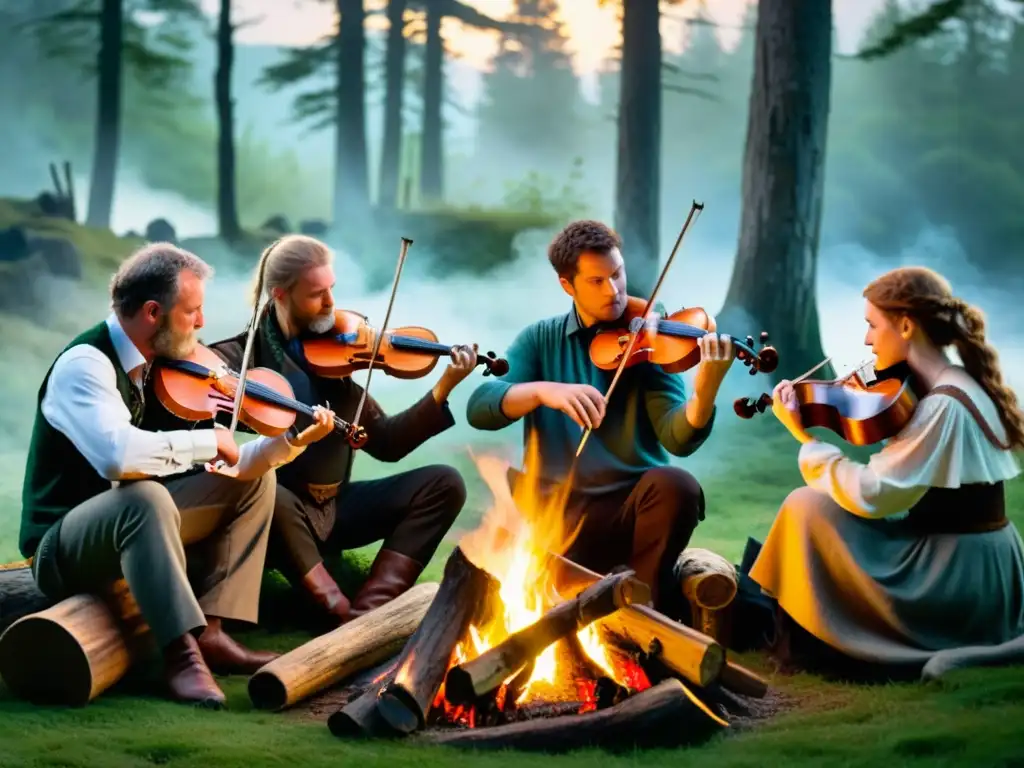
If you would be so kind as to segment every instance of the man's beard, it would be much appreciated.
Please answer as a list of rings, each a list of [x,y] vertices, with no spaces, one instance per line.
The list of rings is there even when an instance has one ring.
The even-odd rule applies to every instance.
[[[170,326],[169,317],[165,315],[160,326],[153,337],[151,343],[156,356],[170,359],[179,360],[187,357],[194,351],[197,341],[195,333],[192,329],[184,333],[176,333]]]
[[[307,322],[307,327],[309,331],[319,334],[328,332],[334,327],[335,321],[335,316],[333,307],[330,312],[325,315],[317,315],[312,319]]]
[[[290,301],[288,309],[292,325],[300,331],[304,331],[319,334],[325,333],[333,329],[335,322],[335,310],[333,305],[325,314],[318,314],[311,316],[305,316],[299,313],[295,304]]]

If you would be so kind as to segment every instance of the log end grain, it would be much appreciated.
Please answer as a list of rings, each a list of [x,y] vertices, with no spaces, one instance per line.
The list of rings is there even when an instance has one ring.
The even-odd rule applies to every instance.
[[[15,696],[34,704],[76,706],[85,706],[91,699],[94,686],[93,674],[89,659],[81,643],[68,629],[44,616],[30,615],[20,619],[9,627],[0,638],[0,676]]]
[[[256,709],[272,711],[276,711],[284,708],[288,701],[288,689],[284,682],[275,675],[266,673],[261,669],[249,678],[247,686],[247,691],[251,702]]]
[[[395,732],[406,734],[410,734],[422,728],[425,724],[423,719],[420,715],[421,710],[419,705],[411,695],[401,686],[389,685],[382,689],[376,701],[376,708],[380,716]]]

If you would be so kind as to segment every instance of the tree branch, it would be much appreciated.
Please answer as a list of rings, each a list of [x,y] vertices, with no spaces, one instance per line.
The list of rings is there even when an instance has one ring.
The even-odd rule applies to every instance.
[[[966,5],[966,0],[941,0],[934,5],[917,15],[896,23],[887,35],[876,44],[855,54],[851,58],[866,61],[883,58],[911,44],[927,38],[939,31],[945,22],[959,17]]]
[[[675,84],[663,83],[662,90],[681,94],[695,96],[702,99],[713,102],[718,102],[721,100],[716,96],[708,92]]]

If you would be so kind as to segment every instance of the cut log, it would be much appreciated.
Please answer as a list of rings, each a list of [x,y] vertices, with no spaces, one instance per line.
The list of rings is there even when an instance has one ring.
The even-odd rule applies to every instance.
[[[632,749],[636,747],[675,747],[700,742],[729,726],[727,722],[713,713],[678,680],[669,679],[614,706],[593,712],[536,719],[488,728],[430,731],[415,737],[418,742],[471,748],[512,749],[552,752],[563,752],[589,747]]]
[[[650,588],[635,579],[634,571],[626,571],[604,577],[573,597],[560,603],[548,611],[535,623],[509,636],[502,642],[473,659],[450,669],[445,680],[445,696],[450,703],[458,705],[470,705],[480,697],[493,692],[556,641],[577,632],[597,619],[602,618],[625,606],[650,600]]]
[[[747,668],[732,661],[728,661],[722,671],[718,681],[722,687],[736,694],[753,698],[762,698],[767,694],[768,684],[766,680]]]
[[[415,586],[393,600],[325,634],[319,636],[270,662],[249,679],[247,690],[255,708],[279,711],[356,673],[373,666],[397,654],[421,622],[440,585],[436,583],[424,583]]]
[[[333,735],[342,738],[367,738],[395,736],[396,732],[381,715],[376,704],[381,690],[393,681],[398,667],[395,667],[385,675],[383,679],[367,688],[362,694],[339,709],[328,717],[328,728]]]
[[[15,695],[33,703],[83,706],[121,679],[136,659],[151,649],[151,635],[124,580],[118,580],[105,596],[86,594],[73,596],[39,612],[23,616],[8,627],[0,638],[0,676]]]
[[[22,616],[44,610],[52,605],[52,601],[37,588],[28,562],[22,562],[0,565],[0,633]]]
[[[381,715],[395,731],[408,734],[423,727],[430,708],[450,666],[457,643],[468,635],[470,623],[478,620],[497,596],[498,584],[487,572],[472,564],[457,546],[448,559],[440,587],[420,625],[405,646],[393,681],[383,688],[376,703]]]
[[[674,567],[674,573],[680,583],[684,596],[689,600],[704,608],[719,610],[728,606],[736,596],[738,585],[735,566],[725,558],[710,550],[699,548],[687,548],[680,554]]]
[[[727,646],[730,629],[729,607],[736,596],[738,585],[736,569],[727,559],[705,548],[688,548],[680,554],[674,567],[674,573],[691,610],[691,623],[698,630]]]
[[[725,664],[725,649],[714,638],[684,625],[645,605],[629,605],[596,622],[599,627],[631,641],[644,653],[651,653],[653,640],[657,640],[661,643],[660,659],[676,674],[693,684],[704,686],[717,678]],[[561,556],[551,555],[547,564],[553,575],[558,590],[564,596],[574,595],[600,579],[600,575]]]

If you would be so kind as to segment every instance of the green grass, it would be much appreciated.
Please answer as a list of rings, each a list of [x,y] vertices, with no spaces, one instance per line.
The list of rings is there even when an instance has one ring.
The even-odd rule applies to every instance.
[[[355,743],[331,737],[322,716],[318,720],[302,709],[274,714],[252,711],[242,677],[222,679],[229,701],[228,712],[202,712],[161,700],[152,690],[123,684],[82,709],[39,708],[15,700],[0,686],[0,764],[7,766],[129,766],[159,764],[175,765],[270,766],[292,761],[304,766],[345,764],[438,766],[445,765],[504,766],[518,765],[587,766],[600,759],[606,767],[713,763],[719,766],[802,765],[1012,765],[1024,749],[1020,726],[1024,713],[1024,668],[962,671],[939,683],[866,686],[832,684],[808,675],[777,677],[760,654],[744,654],[740,661],[766,675],[788,703],[779,714],[746,730],[726,733],[699,747],[608,755],[589,750],[561,757],[459,752],[453,749],[387,742]],[[712,457],[699,472],[708,500],[708,519],[698,528],[693,544],[710,547],[737,561],[747,536],[763,538],[782,499],[800,480],[795,466],[796,446],[773,421],[751,423],[746,431],[724,430],[704,447]],[[472,527],[491,499],[469,465],[461,465],[471,496],[457,527]],[[245,637],[252,645],[286,651],[309,635],[258,630]],[[1017,525],[1024,525],[1024,483],[1016,480],[1009,488],[1009,510]],[[453,542],[446,542],[422,579],[436,579]],[[450,458],[420,451],[397,468]],[[366,463],[362,475],[376,475],[396,469]],[[372,547],[360,553],[364,566],[373,551]],[[276,589],[269,589],[267,600],[275,599]]]
[[[260,767],[296,763],[303,766],[357,764],[390,768],[395,765],[553,766],[590,766],[599,759],[606,768],[683,764],[729,766],[795,765],[799,766],[958,765],[1020,765],[1024,747],[1019,725],[1024,719],[1024,668],[962,671],[939,683],[871,687],[831,684],[812,676],[776,677],[759,654],[744,654],[739,661],[766,675],[788,703],[783,712],[750,730],[729,732],[697,748],[674,750],[643,750],[623,755],[604,755],[591,750],[556,758],[511,754],[469,753],[397,743],[352,743],[333,738],[323,722],[298,709],[274,715],[252,711],[242,677],[221,679],[230,703],[227,712],[210,713],[167,702],[139,681],[125,681],[84,708],[71,710],[31,706],[14,699],[0,683],[0,766],[93,766],[204,765]],[[796,445],[769,416],[752,424],[724,418],[700,453],[680,463],[699,476],[708,500],[707,518],[699,527],[692,541],[738,561],[748,536],[763,539],[785,494],[802,482],[796,467]],[[11,407],[0,409],[0,466],[0,562],[18,559],[17,537],[24,455],[38,382],[59,349],[83,324],[75,311],[50,315],[47,329],[17,315],[0,312],[0,357],[18,364],[8,366],[0,383],[0,394]],[[0,228],[19,222],[42,234],[67,235],[85,256],[87,281],[102,281],[135,244],[104,232],[34,215],[31,204],[0,200]],[[465,450],[429,444],[398,464],[386,465],[361,457],[356,477],[375,477],[442,460],[458,467],[466,479],[470,498],[451,535],[421,578],[436,581],[459,532],[473,527],[491,499]],[[282,632],[266,627],[244,635],[251,645],[285,652],[310,636],[292,628]],[[335,567],[348,590],[359,581],[376,547],[368,547]],[[1008,513],[1018,526],[1024,526],[1024,480],[1009,484]],[[498,434],[471,433],[475,451],[520,438],[518,429]],[[265,581],[265,606],[270,610],[290,598],[272,575]],[[385,410],[400,409],[406,403],[384,400]]]

